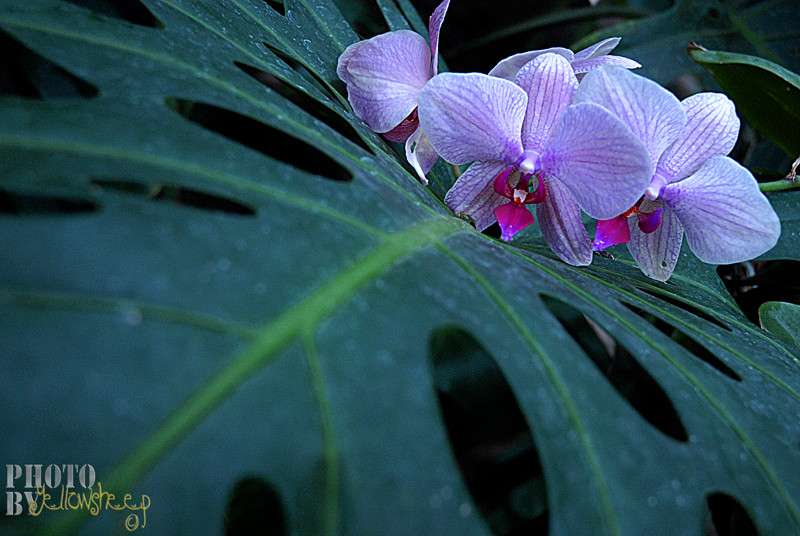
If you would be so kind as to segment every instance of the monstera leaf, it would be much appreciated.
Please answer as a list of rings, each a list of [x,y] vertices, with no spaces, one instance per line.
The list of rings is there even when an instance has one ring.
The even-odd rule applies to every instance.
[[[566,535],[700,534],[731,529],[782,535],[800,532],[800,350],[749,323],[726,293],[713,268],[684,257],[670,283],[648,281],[630,261],[599,259],[588,269],[561,264],[533,235],[516,247],[478,233],[441,204],[441,190],[422,188],[397,152],[354,117],[335,74],[337,56],[359,38],[329,0],[144,0],[115,10],[56,0],[1,0],[0,25],[27,81],[16,94],[0,98],[0,246],[2,446],[8,504],[29,488],[13,471],[30,472],[35,465],[90,464],[105,491],[151,500],[146,511],[74,508],[1,517],[3,534],[111,534],[125,526],[142,534],[244,534],[253,527],[270,534],[539,534]],[[379,3],[394,28],[413,15],[389,2]],[[436,183],[442,189],[452,178],[440,164]],[[775,194],[797,204],[796,191]]]

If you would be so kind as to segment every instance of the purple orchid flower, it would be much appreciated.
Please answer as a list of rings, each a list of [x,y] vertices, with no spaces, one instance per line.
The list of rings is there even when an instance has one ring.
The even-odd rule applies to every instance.
[[[613,114],[599,105],[586,103],[570,106],[578,83],[570,63],[561,55],[549,53],[537,56],[520,70],[514,83],[504,79],[477,73],[461,74],[444,73],[431,80],[419,93],[419,118],[434,148],[444,159],[453,164],[473,163],[448,192],[444,202],[456,213],[466,213],[474,219],[477,229],[482,230],[498,219],[506,239],[520,230],[519,210],[496,209],[509,202],[509,198],[498,191],[507,191],[505,187],[495,187],[500,175],[510,170],[510,188],[524,191],[531,176],[538,175],[543,199],[537,206],[540,227],[549,246],[564,261],[574,265],[590,264],[592,256],[591,241],[581,220],[580,208],[595,218],[610,218],[630,207],[642,194],[650,179],[651,164],[645,147],[638,137]],[[517,184],[511,184],[515,176],[519,177]]]
[[[575,96],[575,102],[599,104],[612,111],[638,135],[647,147],[654,165],[651,181],[643,197],[633,208],[605,222],[599,222],[594,245],[597,250],[619,243],[627,243],[630,252],[643,272],[651,278],[666,282],[674,270],[685,232],[689,247],[701,261],[714,264],[729,264],[750,259],[772,249],[780,234],[780,222],[769,202],[761,192],[752,174],[727,156],[736,142],[740,125],[733,103],[724,95],[716,93],[698,93],[681,102],[656,83],[617,67],[605,67],[587,74]]]
[[[405,143],[406,158],[417,172],[422,183],[427,184],[425,176],[439,158],[419,125],[417,113],[417,103],[419,91],[438,71],[438,40],[440,31],[450,0],[444,0],[434,11],[429,21],[430,47],[422,36],[409,30],[402,30],[385,33],[351,45],[339,57],[336,74],[347,84],[348,98],[356,115],[374,131],[382,134],[390,141]]]
[[[558,54],[565,58],[571,65],[579,80],[588,72],[602,65],[617,65],[629,69],[642,67],[638,62],[621,56],[608,55],[619,43],[621,38],[613,36],[575,53],[568,49],[560,47],[552,47],[547,49],[530,51],[510,56],[501,61],[487,74],[514,81],[520,69],[536,57],[543,54],[550,53]]]

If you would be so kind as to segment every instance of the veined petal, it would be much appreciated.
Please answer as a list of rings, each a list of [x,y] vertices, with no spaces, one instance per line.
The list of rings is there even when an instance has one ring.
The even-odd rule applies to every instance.
[[[580,61],[576,60],[572,62],[573,69],[580,80],[581,76],[604,65],[615,65],[627,69],[641,68],[641,64],[631,59],[620,56],[611,55],[588,58]]]
[[[515,234],[529,226],[535,221],[532,213],[528,210],[524,204],[518,204],[510,201],[497,207],[493,212],[501,228],[501,238],[504,242],[512,240]]]
[[[347,84],[348,98],[357,116],[366,122],[372,130],[381,133],[390,131],[402,122],[417,106],[417,98],[419,91],[430,78],[430,48],[423,37],[407,29],[379,35],[351,46],[353,50],[347,49],[340,58],[337,68],[339,75]]]
[[[647,149],[654,167],[663,152],[668,147],[683,134],[686,121],[686,116],[681,104],[675,96],[655,82],[617,66],[609,66],[589,72],[582,81],[575,97],[575,102],[594,102],[610,110],[626,124],[642,141]]]
[[[345,50],[339,57],[337,63],[337,74],[340,79],[346,83],[350,83],[350,79],[347,67],[350,60],[356,53],[359,49],[365,45],[367,41],[362,40],[348,46]]]
[[[780,234],[780,222],[770,203],[760,191],[757,182],[749,171],[728,157],[718,156],[711,159],[690,177],[665,187],[662,197],[683,224],[689,246],[701,261],[714,264],[728,264],[749,260],[771,249],[777,241]]]
[[[430,45],[432,60],[432,75],[435,76],[438,72],[438,44],[439,36],[442,24],[449,6],[450,0],[443,0],[433,12],[429,20],[429,27]]]
[[[621,39],[619,36],[605,39],[578,52],[574,53],[574,61],[581,61],[600,56],[605,56],[615,48],[619,43]]]
[[[509,166],[506,162],[489,161],[487,162],[474,162],[464,174],[462,174],[445,196],[445,203],[455,214],[466,213],[474,219],[477,230],[481,231],[496,221],[493,210],[502,204],[508,202],[507,198],[497,194],[494,190],[494,178]]]
[[[568,61],[558,54],[547,53],[537,57],[524,66],[517,75],[516,82],[528,95],[525,118],[522,128],[522,142],[525,149],[541,152],[557,126],[562,113],[571,103],[578,85],[577,79]]]
[[[640,208],[649,212],[662,207],[661,222],[657,229],[651,233],[645,233],[640,230],[635,217],[628,220],[631,237],[628,243],[628,248],[631,254],[644,274],[651,278],[661,281],[665,281],[671,276],[679,257],[683,235],[683,227],[676,214],[660,200],[652,201],[645,200]]]
[[[547,179],[554,178],[568,187],[582,209],[594,219],[609,219],[625,211],[634,205],[643,194],[650,181],[651,162],[645,147],[636,135],[619,119],[609,111],[595,103],[579,103],[571,106],[564,112],[559,127],[539,161]]]
[[[407,140],[405,146],[405,151],[407,160],[415,169],[422,184],[427,186],[428,182],[426,175],[432,168],[440,156],[435,151],[423,129],[420,126]]]
[[[657,166],[660,172],[672,181],[683,179],[696,171],[711,157],[726,155],[732,150],[738,136],[740,121],[736,115],[734,103],[724,95],[719,93],[699,93],[683,100],[682,104],[687,116],[685,134],[666,150]]]
[[[537,214],[540,228],[548,245],[555,254],[566,263],[576,266],[582,266],[589,265],[592,260],[592,242],[581,219],[581,211],[574,197],[566,187],[556,181],[545,180],[547,195],[543,203],[537,205]]]
[[[442,158],[453,164],[463,164],[473,161],[492,160],[514,163],[522,153],[521,132],[527,98],[525,92],[513,82],[477,73],[443,73],[430,80],[419,94],[419,115],[422,126],[434,148]]]
[[[494,67],[489,71],[488,75],[514,81],[520,69],[535,58],[546,53],[554,53],[560,55],[571,62],[574,56],[572,51],[568,49],[560,47],[552,47],[547,49],[530,51],[516,54],[508,57],[502,60]]]

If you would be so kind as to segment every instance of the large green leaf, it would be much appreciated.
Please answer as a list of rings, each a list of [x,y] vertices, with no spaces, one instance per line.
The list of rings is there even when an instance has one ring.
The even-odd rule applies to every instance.
[[[755,127],[781,147],[788,155],[793,157],[800,154],[800,136],[794,127],[800,120],[800,76],[772,62],[756,57],[748,55],[706,50],[698,47],[690,47],[688,51],[691,58],[710,71],[726,93],[736,102],[738,112],[748,119]]]
[[[477,233],[418,183],[395,151],[353,116],[334,73],[337,57],[357,37],[331,1],[287,0],[283,6],[258,0],[146,0],[150,24],[134,24],[57,0],[0,1],[0,27],[17,41],[66,70],[58,76],[90,90],[41,99],[7,96],[0,99],[0,128],[2,393],[3,464],[93,464],[105,490],[150,496],[146,530],[153,534],[217,534],[244,517],[288,534],[485,534],[506,532],[470,461],[525,452],[527,481],[515,481],[509,495],[515,516],[548,527],[550,534],[703,534],[703,525],[731,515],[750,517],[762,535],[800,532],[800,372],[797,352],[747,321],[706,269],[688,266],[665,285],[644,278],[630,262],[600,259],[590,268],[567,267],[534,241],[518,248]],[[45,512],[40,516],[2,516],[3,532],[109,534],[125,515]],[[497,432],[465,455],[465,438],[454,429],[452,403],[474,416],[485,403],[498,411],[482,418],[480,428]],[[395,27],[404,15],[389,2],[380,3]]]

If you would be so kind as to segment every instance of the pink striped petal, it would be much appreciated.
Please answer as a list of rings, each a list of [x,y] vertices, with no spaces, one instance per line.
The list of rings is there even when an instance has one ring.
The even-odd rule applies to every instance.
[[[651,278],[661,281],[666,281],[671,275],[679,258],[683,234],[683,227],[676,214],[663,204],[662,200],[652,201],[645,201],[641,205],[640,210],[652,211],[663,207],[661,214],[661,222],[657,229],[651,233],[645,233],[641,231],[636,223],[636,218],[629,218],[629,224],[631,237],[628,243],[628,248],[631,254],[644,274]]]
[[[548,245],[559,258],[570,265],[579,266],[589,265],[592,260],[592,242],[581,219],[581,211],[574,197],[567,188],[556,181],[550,181],[545,178],[545,182],[547,194],[543,202],[537,205],[537,217],[539,221],[539,226]]]
[[[595,57],[580,61],[573,61],[572,66],[579,80],[587,73],[605,65],[614,65],[626,69],[631,69],[640,68],[641,64],[631,59],[619,56],[610,55]]]
[[[714,264],[727,264],[745,261],[763,254],[774,246],[780,234],[780,221],[766,198],[760,191],[757,182],[749,171],[728,157],[718,156],[710,160],[695,173],[686,179],[669,185],[664,189],[663,199],[680,220],[685,229],[688,245],[701,261]]]
[[[553,178],[567,186],[581,208],[590,216],[597,219],[609,219],[627,210],[635,204],[643,194],[650,180],[651,163],[646,148],[636,135],[619,119],[606,109],[594,103],[581,103],[570,106],[563,114],[560,125],[541,158],[541,166],[549,179]]]
[[[419,94],[419,115],[422,126],[438,154],[450,163],[459,165],[474,161],[492,160],[513,163],[519,158],[523,150],[520,136],[527,99],[526,93],[513,82],[477,73],[459,74],[443,73],[430,80]]]
[[[683,134],[686,121],[686,115],[681,104],[675,96],[655,82],[620,67],[613,66],[595,70],[585,76],[575,96],[575,102],[593,102],[607,108],[623,121],[645,144],[654,166],[666,149]]]
[[[440,157],[433,148],[427,136],[421,128],[418,128],[407,140],[405,146],[405,151],[407,160],[414,168],[417,173],[421,183],[426,186],[428,183],[426,176]]]
[[[558,54],[547,53],[539,56],[524,66],[519,72],[515,82],[527,93],[528,97],[525,119],[522,128],[522,142],[526,150],[533,150],[540,153],[556,128],[563,112],[571,103],[578,85],[577,79],[568,61]]]
[[[445,203],[456,215],[463,214],[468,215],[474,219],[477,230],[481,231],[495,222],[496,218],[493,213],[494,209],[509,200],[494,191],[494,180],[502,171],[508,167],[508,163],[493,161],[488,162],[477,162],[471,165],[467,171],[462,174],[445,196]]]
[[[605,39],[574,54],[574,61],[581,61],[600,56],[604,56],[611,52],[618,45],[621,40],[620,36]]]
[[[560,47],[552,47],[547,49],[530,51],[513,55],[502,60],[487,73],[492,76],[514,81],[521,68],[538,56],[548,53],[554,53],[560,55],[571,62],[574,56],[572,51],[568,49]]]
[[[737,139],[740,125],[733,102],[724,95],[717,93],[700,93],[683,100],[682,104],[687,116],[685,135],[666,150],[656,168],[671,182],[685,178],[695,172],[710,158],[727,155],[732,149]]]
[[[347,84],[348,98],[357,116],[367,123],[372,130],[381,133],[389,132],[402,123],[417,106],[418,93],[429,79],[431,55],[429,46],[423,37],[411,31],[401,30],[382,34],[350,46],[339,59],[336,72]]]
[[[438,72],[438,45],[440,30],[449,6],[450,0],[445,0],[439,4],[432,14],[429,20],[429,26],[430,46],[432,58],[432,75],[435,76]]]

